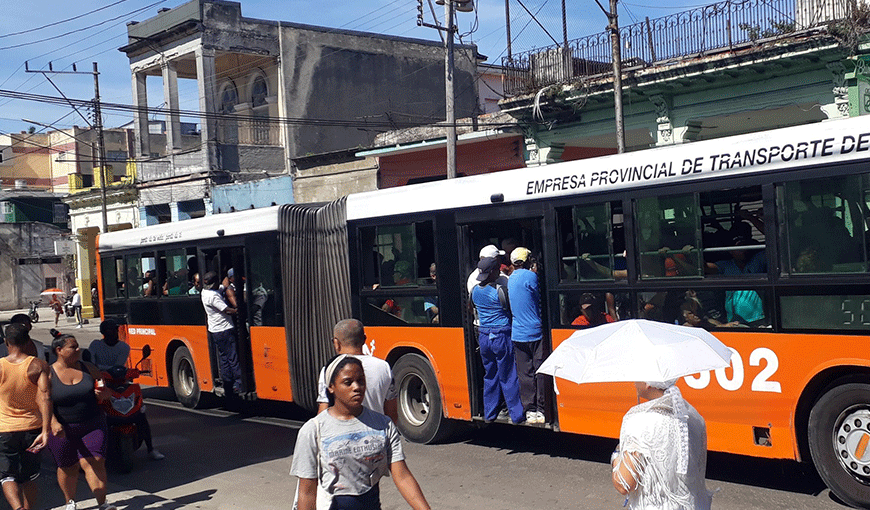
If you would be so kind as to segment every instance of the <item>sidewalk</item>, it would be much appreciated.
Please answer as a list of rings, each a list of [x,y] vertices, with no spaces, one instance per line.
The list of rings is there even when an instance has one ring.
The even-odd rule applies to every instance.
[[[39,322],[34,323],[30,336],[46,345],[50,345],[52,337],[48,330],[54,328],[64,333],[74,335],[82,348],[87,348],[92,340],[100,338],[99,327],[100,317],[85,319],[86,323],[81,328],[77,328],[77,323],[74,318],[63,315],[59,318],[57,327],[54,323],[54,313],[47,306],[38,308],[40,318]],[[0,319],[4,324],[14,315],[19,313],[28,314],[28,309],[0,311]]]

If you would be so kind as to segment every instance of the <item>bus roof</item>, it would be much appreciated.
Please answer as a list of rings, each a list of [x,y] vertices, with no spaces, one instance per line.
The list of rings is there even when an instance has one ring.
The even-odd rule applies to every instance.
[[[870,117],[856,117],[696,142],[686,143],[627,153],[440,181],[399,187],[350,195],[347,202],[347,216],[349,220],[487,205],[493,203],[507,203],[586,193],[595,193],[650,185],[671,184],[714,178],[793,169],[826,164],[852,162],[870,158]]]
[[[223,236],[230,236],[272,231],[277,231],[280,205],[272,207],[212,215],[194,220],[167,223],[101,234],[98,240],[98,245],[101,252],[106,252],[157,245],[206,239],[216,239],[220,237],[218,231],[223,230]]]

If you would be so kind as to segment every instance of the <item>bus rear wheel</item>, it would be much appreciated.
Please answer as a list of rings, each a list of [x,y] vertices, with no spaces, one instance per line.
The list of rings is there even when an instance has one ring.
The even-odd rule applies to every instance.
[[[172,363],[172,373],[174,390],[178,401],[188,408],[195,408],[199,404],[200,396],[200,391],[195,366],[189,349],[185,346],[181,346],[174,352]]]
[[[445,439],[452,431],[453,422],[444,417],[439,386],[434,371],[426,358],[418,354],[406,354],[397,361],[393,369],[397,393],[398,421],[397,426],[404,437],[411,441],[421,443],[432,443]]]
[[[828,391],[814,404],[809,416],[808,431],[809,447],[813,462],[821,478],[836,496],[846,503],[855,507],[870,508],[870,384],[857,383],[837,385]]]

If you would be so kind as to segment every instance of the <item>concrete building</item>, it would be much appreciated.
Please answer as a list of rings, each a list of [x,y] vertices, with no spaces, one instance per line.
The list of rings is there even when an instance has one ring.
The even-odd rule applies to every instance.
[[[432,123],[444,119],[444,51],[441,43],[243,17],[239,3],[214,0],[194,0],[172,9],[162,9],[156,17],[127,26],[129,44],[119,49],[130,58],[134,104],[140,108],[135,125],[137,169],[141,224],[182,220],[193,211],[204,214],[215,213],[215,190],[222,185],[292,174],[292,159],[370,145],[378,132],[391,128]],[[457,116],[470,116],[478,105],[475,82],[477,55],[474,47],[459,46],[456,72]],[[148,128],[148,87],[159,82],[168,109],[165,140],[151,135]],[[250,196],[262,192],[272,198],[274,187],[256,185],[234,202],[229,192],[227,208],[244,209],[255,203],[292,203],[294,194],[289,189],[276,200]],[[188,100],[179,93],[181,80],[195,80],[196,97]],[[181,118],[199,122],[199,134],[182,133]],[[165,146],[165,157],[155,157],[157,146]]]
[[[40,190],[30,190],[21,184],[19,188],[0,191],[0,309],[7,310],[27,307],[30,300],[38,300],[42,291],[49,287],[60,287],[67,292],[73,285],[72,257],[56,253],[56,246],[68,242],[67,218],[66,207],[55,194]]]

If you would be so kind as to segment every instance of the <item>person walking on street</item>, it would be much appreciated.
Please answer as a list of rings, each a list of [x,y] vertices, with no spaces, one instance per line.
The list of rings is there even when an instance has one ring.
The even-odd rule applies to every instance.
[[[627,497],[626,503],[630,509],[677,509],[710,510],[712,495],[706,488],[705,479],[707,448],[706,426],[702,417],[682,396],[680,391],[675,385],[675,380],[663,382],[635,382],[638,399],[648,400],[630,409],[623,419],[618,447],[612,456],[612,483],[618,492]]]
[[[4,332],[9,354],[0,360],[0,480],[5,498],[13,510],[29,510],[34,508],[37,497],[37,488],[34,480],[39,476],[40,468],[39,452],[48,442],[52,411],[50,399],[51,385],[48,366],[46,362],[24,352],[24,348],[31,343],[25,327],[20,324],[10,324]]]
[[[72,295],[71,306],[72,306],[77,320],[77,324],[76,328],[83,328],[82,309],[82,300],[77,288],[73,288],[71,291]]]
[[[226,396],[240,395],[243,391],[241,371],[237,351],[237,342],[235,326],[231,315],[237,314],[237,309],[229,306],[225,301],[217,289],[218,281],[218,275],[214,272],[207,272],[203,278],[204,287],[201,293],[201,298],[207,317],[207,332],[209,339],[214,345],[218,355],[220,376],[223,382],[223,388]]]
[[[76,510],[75,496],[80,470],[84,471],[86,480],[92,491],[101,510],[117,510],[116,506],[106,502],[107,486],[106,460],[107,427],[106,418],[98,402],[109,399],[109,390],[105,387],[99,371],[94,365],[81,361],[79,344],[74,336],[61,334],[52,341],[52,348],[58,359],[51,367],[51,396],[54,414],[51,427],[52,433],[49,439],[49,448],[56,462],[58,483],[67,502],[65,510]]]
[[[49,304],[49,306],[55,314],[55,326],[59,326],[58,325],[59,318],[63,312],[63,305],[59,299],[57,294],[52,294]]]
[[[516,362],[521,400],[525,410],[526,422],[532,424],[543,424],[546,420],[544,413],[545,399],[543,376],[535,373],[544,361],[544,354],[539,283],[537,273],[531,270],[532,262],[529,249],[517,246],[510,255],[513,271],[507,283],[510,306],[513,318],[512,323],[511,338]]]
[[[297,435],[290,473],[299,478],[296,506],[299,510],[329,509],[334,510],[381,510],[379,482],[384,475],[390,475],[400,493],[413,510],[430,510],[429,505],[416,480],[406,464],[400,436],[394,423],[386,416],[366,408],[363,404],[366,392],[366,378],[361,361],[357,357],[341,354],[330,361],[325,370],[330,407],[304,424]]]
[[[487,257],[480,261],[478,265],[479,272],[478,283],[472,290],[471,299],[477,310],[480,324],[479,329],[479,339],[480,354],[484,370],[484,386],[483,395],[485,420],[491,421],[498,418],[500,395],[503,395],[511,419],[515,424],[525,421],[525,413],[521,402],[513,347],[511,341],[511,324],[509,315],[500,298],[496,282],[500,275],[500,263],[497,258]]]
[[[373,356],[365,354],[363,350],[366,339],[363,323],[356,319],[345,319],[335,324],[332,341],[336,354],[346,354],[354,356],[361,361],[366,377],[366,387],[364,404],[367,408],[390,417],[396,424],[398,419],[396,398],[397,394],[394,384],[393,374],[389,363]],[[328,409],[328,394],[324,367],[320,372],[318,388],[318,414]]]

